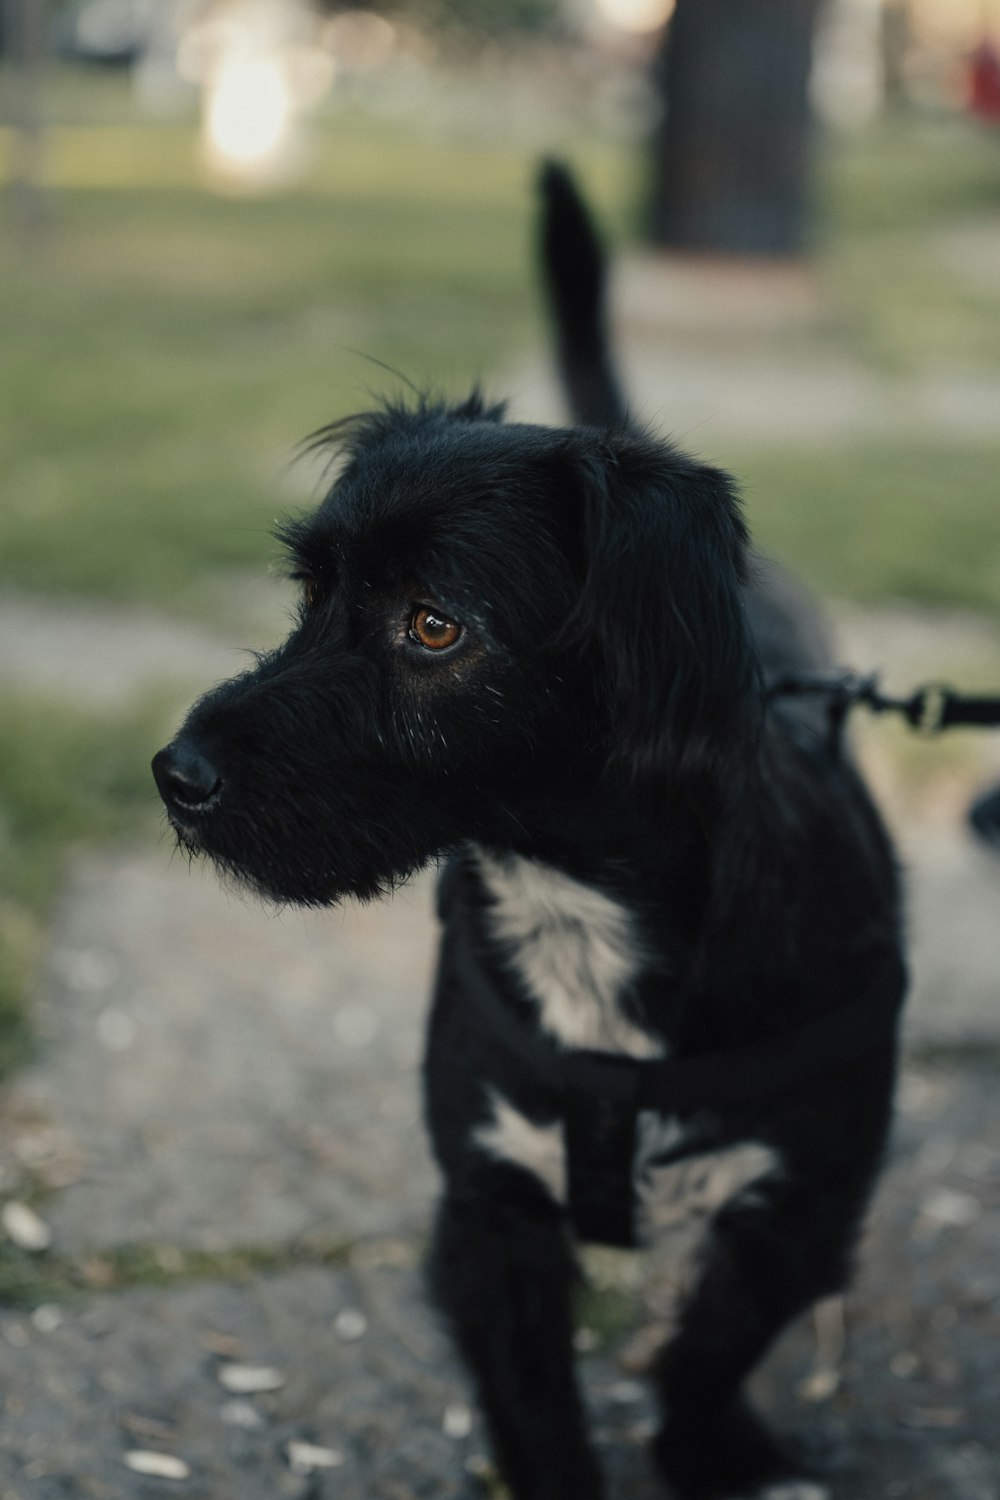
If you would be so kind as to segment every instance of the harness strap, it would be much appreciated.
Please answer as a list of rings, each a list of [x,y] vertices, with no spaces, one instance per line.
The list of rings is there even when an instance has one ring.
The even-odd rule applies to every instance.
[[[639,1112],[647,1109],[670,1114],[696,1109],[717,1110],[803,1090],[809,1084],[891,1043],[906,990],[901,962],[865,995],[808,1025],[751,1045],[678,1059],[635,1059],[580,1049],[565,1053],[562,1070],[565,1107],[569,1207],[580,1238],[622,1245],[634,1244],[634,1210],[632,1172]]]
[[[569,1211],[580,1239],[620,1245],[634,1245],[634,1199],[632,1173],[640,1111],[651,1110],[667,1114],[700,1109],[719,1110],[796,1091],[882,1047],[890,1047],[905,993],[905,971],[901,960],[891,962],[862,996],[806,1025],[748,1045],[676,1059],[636,1059],[587,1048],[545,1055],[544,1065],[535,1064],[545,1089],[558,1097],[564,1121]],[[496,1040],[517,1051],[523,1067],[532,1068],[532,1049],[524,1049],[524,1028],[479,952],[464,895],[459,861],[447,868],[439,892],[440,913],[448,918],[447,935],[452,962],[471,1002],[482,999]]]
[[[635,1064],[642,1071],[638,1100],[639,1108],[663,1108],[665,1103],[676,1109],[729,1107],[795,1090],[858,1059],[892,1039],[905,992],[904,968],[901,962],[860,997],[806,1025],[759,1042],[724,1051],[703,1054],[688,1058],[646,1061]]]
[[[628,1247],[635,1243],[633,1166],[636,1149],[643,1062],[604,1053],[576,1050],[566,1053],[563,1074],[564,1123],[568,1205],[577,1236],[584,1241]]]

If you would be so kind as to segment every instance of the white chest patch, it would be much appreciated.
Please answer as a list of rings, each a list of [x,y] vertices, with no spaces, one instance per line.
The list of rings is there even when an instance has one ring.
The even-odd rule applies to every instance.
[[[493,931],[535,1005],[540,1026],[562,1045],[617,1053],[640,1060],[664,1055],[661,1040],[624,1015],[621,1003],[642,966],[643,957],[631,914],[613,899],[549,866],[516,855],[499,859],[479,852],[479,869],[493,902],[490,915]],[[718,1209],[736,1200],[751,1206],[766,1179],[781,1171],[781,1156],[769,1146],[753,1140],[681,1155],[690,1138],[685,1127],[652,1111],[640,1114],[632,1173],[639,1243],[652,1252],[658,1282],[672,1308],[686,1295],[697,1272],[703,1240]],[[497,1090],[490,1090],[490,1118],[474,1131],[475,1144],[492,1157],[524,1168],[537,1178],[556,1202],[566,1204],[568,1175],[563,1120],[533,1123]]]
[[[621,1000],[642,966],[632,915],[607,895],[541,862],[515,855],[500,859],[480,853],[479,869],[494,903],[490,916],[495,936],[503,944],[529,995],[536,1001],[541,1027],[565,1046],[616,1052],[637,1058],[659,1057],[664,1051],[659,1039],[628,1019],[622,1012]]]

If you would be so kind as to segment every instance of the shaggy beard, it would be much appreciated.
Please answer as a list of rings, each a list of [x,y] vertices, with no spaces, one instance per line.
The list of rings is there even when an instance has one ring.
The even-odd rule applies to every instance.
[[[335,907],[348,897],[366,904],[392,895],[429,864],[436,856],[414,857],[404,868],[378,873],[319,876],[312,883],[299,864],[292,866],[286,861],[274,862],[271,851],[261,844],[242,860],[208,846],[193,831],[175,822],[167,815],[167,826],[175,841],[175,849],[192,865],[203,858],[211,864],[225,890],[241,896],[250,895],[274,912],[290,907],[318,909]]]

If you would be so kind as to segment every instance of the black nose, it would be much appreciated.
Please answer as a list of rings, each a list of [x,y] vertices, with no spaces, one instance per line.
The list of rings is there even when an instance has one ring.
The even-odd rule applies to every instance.
[[[193,744],[182,738],[158,752],[152,762],[153,774],[161,796],[169,809],[173,808],[185,811],[202,810],[221,791],[222,779],[215,767]]]

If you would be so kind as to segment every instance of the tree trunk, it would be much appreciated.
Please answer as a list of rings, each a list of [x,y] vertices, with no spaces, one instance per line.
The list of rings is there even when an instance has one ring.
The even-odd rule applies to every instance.
[[[823,0],[678,0],[657,59],[655,78],[666,108],[653,142],[654,160],[650,234],[655,244],[692,251],[784,257],[801,252],[806,240],[812,121],[808,92],[814,28]]]

